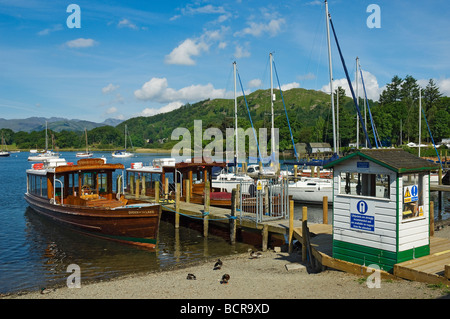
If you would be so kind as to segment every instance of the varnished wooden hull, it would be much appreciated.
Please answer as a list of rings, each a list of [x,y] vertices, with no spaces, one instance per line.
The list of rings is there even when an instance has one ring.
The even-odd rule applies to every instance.
[[[51,204],[49,200],[44,198],[39,197],[26,193],[25,199],[33,210],[56,221],[75,228],[91,235],[116,241],[125,243],[138,245],[151,248],[155,247],[159,225],[160,215],[160,205],[152,205],[141,207],[135,207],[131,204],[123,208],[110,209],[95,207],[86,207],[71,205],[59,205]]]

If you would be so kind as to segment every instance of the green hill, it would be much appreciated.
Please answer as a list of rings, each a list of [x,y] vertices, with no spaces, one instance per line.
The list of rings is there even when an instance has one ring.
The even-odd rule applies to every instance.
[[[126,123],[130,134],[134,137],[133,145],[144,145],[151,148],[170,148],[179,141],[171,141],[171,133],[176,127],[186,128],[193,133],[194,120],[202,120],[203,130],[210,127],[220,128],[225,138],[225,128],[234,128],[234,99],[213,99],[185,105],[173,111],[148,117],[139,117],[130,119],[120,124],[115,128],[122,129]],[[331,101],[329,94],[319,91],[297,88],[283,92],[284,102],[293,134],[295,143],[302,142],[319,142],[332,141]],[[243,96],[238,98],[238,127],[245,129],[251,127],[249,112],[254,126],[257,130],[263,127],[267,128],[270,136],[271,118],[270,90],[258,90],[245,97],[247,101],[248,110]],[[280,149],[291,149],[292,145],[285,111],[279,90],[275,90],[276,99],[274,103],[275,128],[279,128]],[[341,109],[349,109],[353,108],[351,99],[347,97],[341,97]],[[204,145],[210,142],[204,141]]]

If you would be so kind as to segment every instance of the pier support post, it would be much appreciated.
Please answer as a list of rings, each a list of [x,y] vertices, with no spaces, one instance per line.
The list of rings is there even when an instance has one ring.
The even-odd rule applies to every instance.
[[[296,165],[294,165],[294,181],[297,181],[298,173],[298,166]]]
[[[166,178],[164,182],[164,197],[167,201],[168,200],[169,192],[169,182],[167,178]]]
[[[292,253],[293,249],[292,241],[294,228],[294,202],[292,199],[288,202],[290,203],[289,216],[289,238],[288,236],[289,243],[289,247],[288,252],[291,253]]]
[[[323,224],[328,224],[328,198],[329,197],[325,196],[323,198]]]
[[[237,195],[236,197],[237,192],[235,188],[232,189],[231,202],[231,209],[230,228],[230,243],[234,245],[236,241],[236,221],[235,216],[236,218],[236,213]]]
[[[269,236],[268,225],[266,224],[263,225],[262,234],[262,251],[267,251],[268,245],[268,238]]]
[[[306,230],[307,222],[307,207],[305,206],[303,206],[302,215],[302,261],[305,262],[307,261],[307,243],[306,238],[307,234]]]
[[[189,179],[185,179],[185,199],[186,203],[190,203],[190,181]]]
[[[160,202],[160,183],[159,181],[155,181],[155,202],[158,203]]]
[[[140,179],[138,178],[134,181],[136,182],[135,195],[135,199],[139,199],[140,195]]]
[[[430,237],[434,236],[435,223],[434,222],[434,202],[432,201],[430,201],[429,214],[430,223],[430,227],[429,231],[430,233]]]
[[[142,176],[141,181],[142,186],[141,187],[141,195],[145,196],[146,194],[146,180],[145,176]]]
[[[130,194],[133,194],[134,193],[135,179],[134,175],[131,175],[130,178]]]
[[[203,236],[206,237],[208,236],[208,224],[210,205],[210,184],[209,180],[206,180],[205,182],[205,186],[204,195],[205,193],[204,200],[204,210],[203,215],[204,213],[203,220]]]
[[[181,187],[180,183],[176,183],[176,194],[175,209],[176,213],[175,214],[175,228],[179,228],[180,216],[179,214],[180,210],[180,191]]]

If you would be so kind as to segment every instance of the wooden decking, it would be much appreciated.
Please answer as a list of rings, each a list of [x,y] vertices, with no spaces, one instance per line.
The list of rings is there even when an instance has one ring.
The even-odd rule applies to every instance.
[[[394,265],[394,273],[392,274],[381,270],[381,277],[385,279],[404,279],[425,282],[433,284],[442,283],[448,285],[450,284],[450,240],[443,238],[435,237],[431,237],[430,242],[430,255]],[[311,246],[311,253],[320,265],[334,269],[358,275],[368,276],[372,271],[361,265],[337,259],[332,257],[332,225],[326,224],[308,224],[309,232],[311,236],[309,241]],[[261,230],[263,237],[263,249],[268,247],[264,247],[264,237],[267,241],[267,233],[275,233],[285,235],[289,235],[289,219],[270,220],[258,223],[252,220],[244,218],[239,219],[240,213],[237,211],[237,226]],[[226,223],[230,223],[231,212],[230,209],[210,206],[207,219],[211,222]],[[204,206],[192,203],[180,202],[179,213],[190,217],[199,218],[204,218]],[[302,232],[302,220],[294,220],[293,227],[293,237],[303,243]],[[162,206],[163,211],[175,213],[175,204],[170,203]]]
[[[438,284],[440,283],[450,285],[450,276],[448,269],[450,266],[450,240],[444,238],[434,237],[430,237],[430,255],[419,258],[394,265],[394,274],[399,277],[411,280],[425,282],[433,284]]]

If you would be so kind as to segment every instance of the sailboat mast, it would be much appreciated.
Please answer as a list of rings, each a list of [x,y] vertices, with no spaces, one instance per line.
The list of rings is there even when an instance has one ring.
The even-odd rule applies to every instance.
[[[336,136],[335,114],[334,98],[333,85],[332,61],[331,56],[330,30],[329,23],[329,19],[328,4],[327,0],[325,0],[326,21],[327,33],[328,50],[329,70],[330,82],[331,100],[332,114],[333,136],[333,143],[334,153],[337,153]]]
[[[45,151],[49,150],[48,149],[48,136],[47,134],[48,124],[46,120],[45,138]]]
[[[275,142],[274,135],[275,137],[274,130],[274,102],[273,83],[273,54],[271,53],[269,54],[270,58],[270,74],[271,88],[271,92],[270,96],[271,100],[271,153],[273,154],[275,150]]]
[[[418,146],[419,144],[418,151],[418,155],[420,158],[421,144],[421,119],[422,115],[421,112],[422,108],[421,97],[421,89],[419,86],[419,137]]]
[[[86,153],[88,153],[88,145],[87,134],[87,130],[85,127],[85,133],[86,147]]]
[[[127,148],[127,126],[125,123],[125,152]]]
[[[359,63],[358,62],[359,58],[357,56],[356,61],[356,72],[355,76],[356,96],[356,106],[359,107],[359,76],[358,67]],[[359,130],[360,132],[359,123],[359,116],[357,116],[356,133],[357,134],[356,139],[356,148],[359,149]]]
[[[233,62],[234,76],[234,93],[235,113],[235,154],[236,164],[237,166],[238,158],[238,128],[237,109],[237,94],[236,71],[236,61]]]

